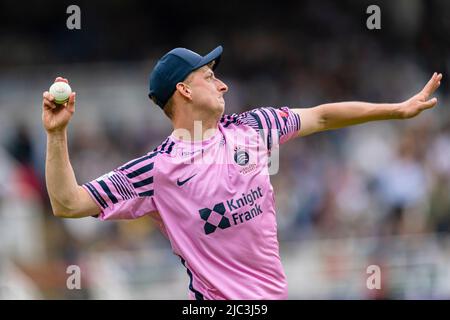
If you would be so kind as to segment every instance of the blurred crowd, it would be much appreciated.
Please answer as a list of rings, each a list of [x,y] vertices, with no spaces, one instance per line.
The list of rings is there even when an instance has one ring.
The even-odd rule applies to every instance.
[[[435,70],[444,73],[444,81],[437,95],[439,103],[435,109],[426,111],[414,120],[377,122],[313,135],[290,142],[280,148],[280,171],[271,177],[276,194],[279,235],[282,255],[290,285],[290,298],[450,298],[450,277],[446,267],[450,261],[450,107],[448,79],[450,64],[449,45],[445,37],[450,32],[448,1],[400,1],[391,2],[385,16],[388,32],[365,30],[365,12],[354,15],[364,4],[344,0],[340,6],[330,1],[306,2],[279,13],[271,11],[273,23],[251,24],[245,29],[231,28],[225,32],[218,25],[210,35],[199,25],[187,30],[184,38],[172,41],[204,53],[218,44],[224,44],[224,56],[216,75],[228,84],[226,113],[237,113],[260,106],[311,107],[322,103],[350,100],[378,102],[399,102],[418,92]],[[53,217],[45,186],[45,134],[40,121],[41,94],[57,74],[67,75],[77,94],[77,110],[69,131],[69,153],[79,184],[89,181],[154,148],[171,132],[170,122],[146,97],[147,75],[157,58],[170,48],[159,37],[154,43],[141,46],[124,60],[125,52],[119,51],[107,64],[92,53],[88,58],[74,52],[64,61],[67,49],[52,53],[58,63],[42,66],[33,59],[16,68],[6,67],[0,75],[0,298],[187,298],[188,278],[178,260],[171,254],[169,244],[146,217],[134,221],[100,222],[93,218],[66,220]],[[365,289],[366,267],[370,264],[384,265],[383,289],[375,292]],[[73,264],[82,267],[82,290],[68,290],[66,267]],[[265,19],[271,5],[266,5],[250,20]],[[55,33],[55,43],[65,43]],[[242,15],[237,15],[236,25],[240,25]],[[19,41],[10,37],[6,39],[18,45]],[[424,18],[431,11],[434,19]],[[45,46],[34,46],[45,53]],[[147,52],[149,59],[138,56]],[[114,45],[106,40],[105,47]]]

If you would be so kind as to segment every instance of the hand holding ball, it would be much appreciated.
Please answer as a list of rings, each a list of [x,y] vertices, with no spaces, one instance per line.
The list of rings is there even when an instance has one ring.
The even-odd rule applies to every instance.
[[[49,93],[54,96],[55,100],[54,100],[56,104],[63,104],[69,100],[69,97],[72,91],[70,85],[63,81],[58,81],[54,83],[53,83],[49,89]]]

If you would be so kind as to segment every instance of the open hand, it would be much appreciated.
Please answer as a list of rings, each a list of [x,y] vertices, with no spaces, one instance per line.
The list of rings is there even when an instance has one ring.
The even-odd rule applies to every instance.
[[[442,78],[442,73],[437,74],[436,71],[428,82],[420,92],[409,99],[400,104],[400,117],[404,119],[410,118],[414,117],[424,110],[429,109],[433,107],[437,104],[437,98],[435,97],[430,99],[430,97],[440,85]]]

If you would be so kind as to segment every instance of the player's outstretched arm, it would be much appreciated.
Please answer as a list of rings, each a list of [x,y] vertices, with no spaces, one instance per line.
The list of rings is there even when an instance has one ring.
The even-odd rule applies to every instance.
[[[75,110],[75,93],[71,94],[68,102],[64,104],[60,105],[55,104],[53,96],[48,92],[43,92],[42,117],[43,124],[47,133],[46,176],[46,183],[48,192],[54,215],[60,217],[73,218],[77,218],[99,214],[100,209],[85,190],[77,183],[74,172],[69,159],[67,139],[67,126]],[[63,78],[58,78],[54,81],[68,81]]]
[[[292,110],[300,115],[301,125],[299,136],[304,136],[321,131],[340,128],[372,121],[394,119],[408,119],[416,116],[424,110],[434,107],[437,103],[437,98],[430,98],[431,96],[439,86],[442,79],[442,74],[434,73],[429,81],[420,92],[404,102],[389,104],[381,104],[361,102],[344,102],[324,104],[311,108],[306,108],[294,109]]]

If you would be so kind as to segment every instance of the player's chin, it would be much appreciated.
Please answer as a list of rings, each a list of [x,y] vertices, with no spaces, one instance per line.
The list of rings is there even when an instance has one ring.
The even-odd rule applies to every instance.
[[[225,107],[225,103],[224,103],[220,105],[219,105],[217,109],[217,113],[221,115],[224,113]]]
[[[225,103],[222,99],[222,101],[220,101],[216,104],[214,106],[214,111],[217,113],[223,113],[225,108]]]

